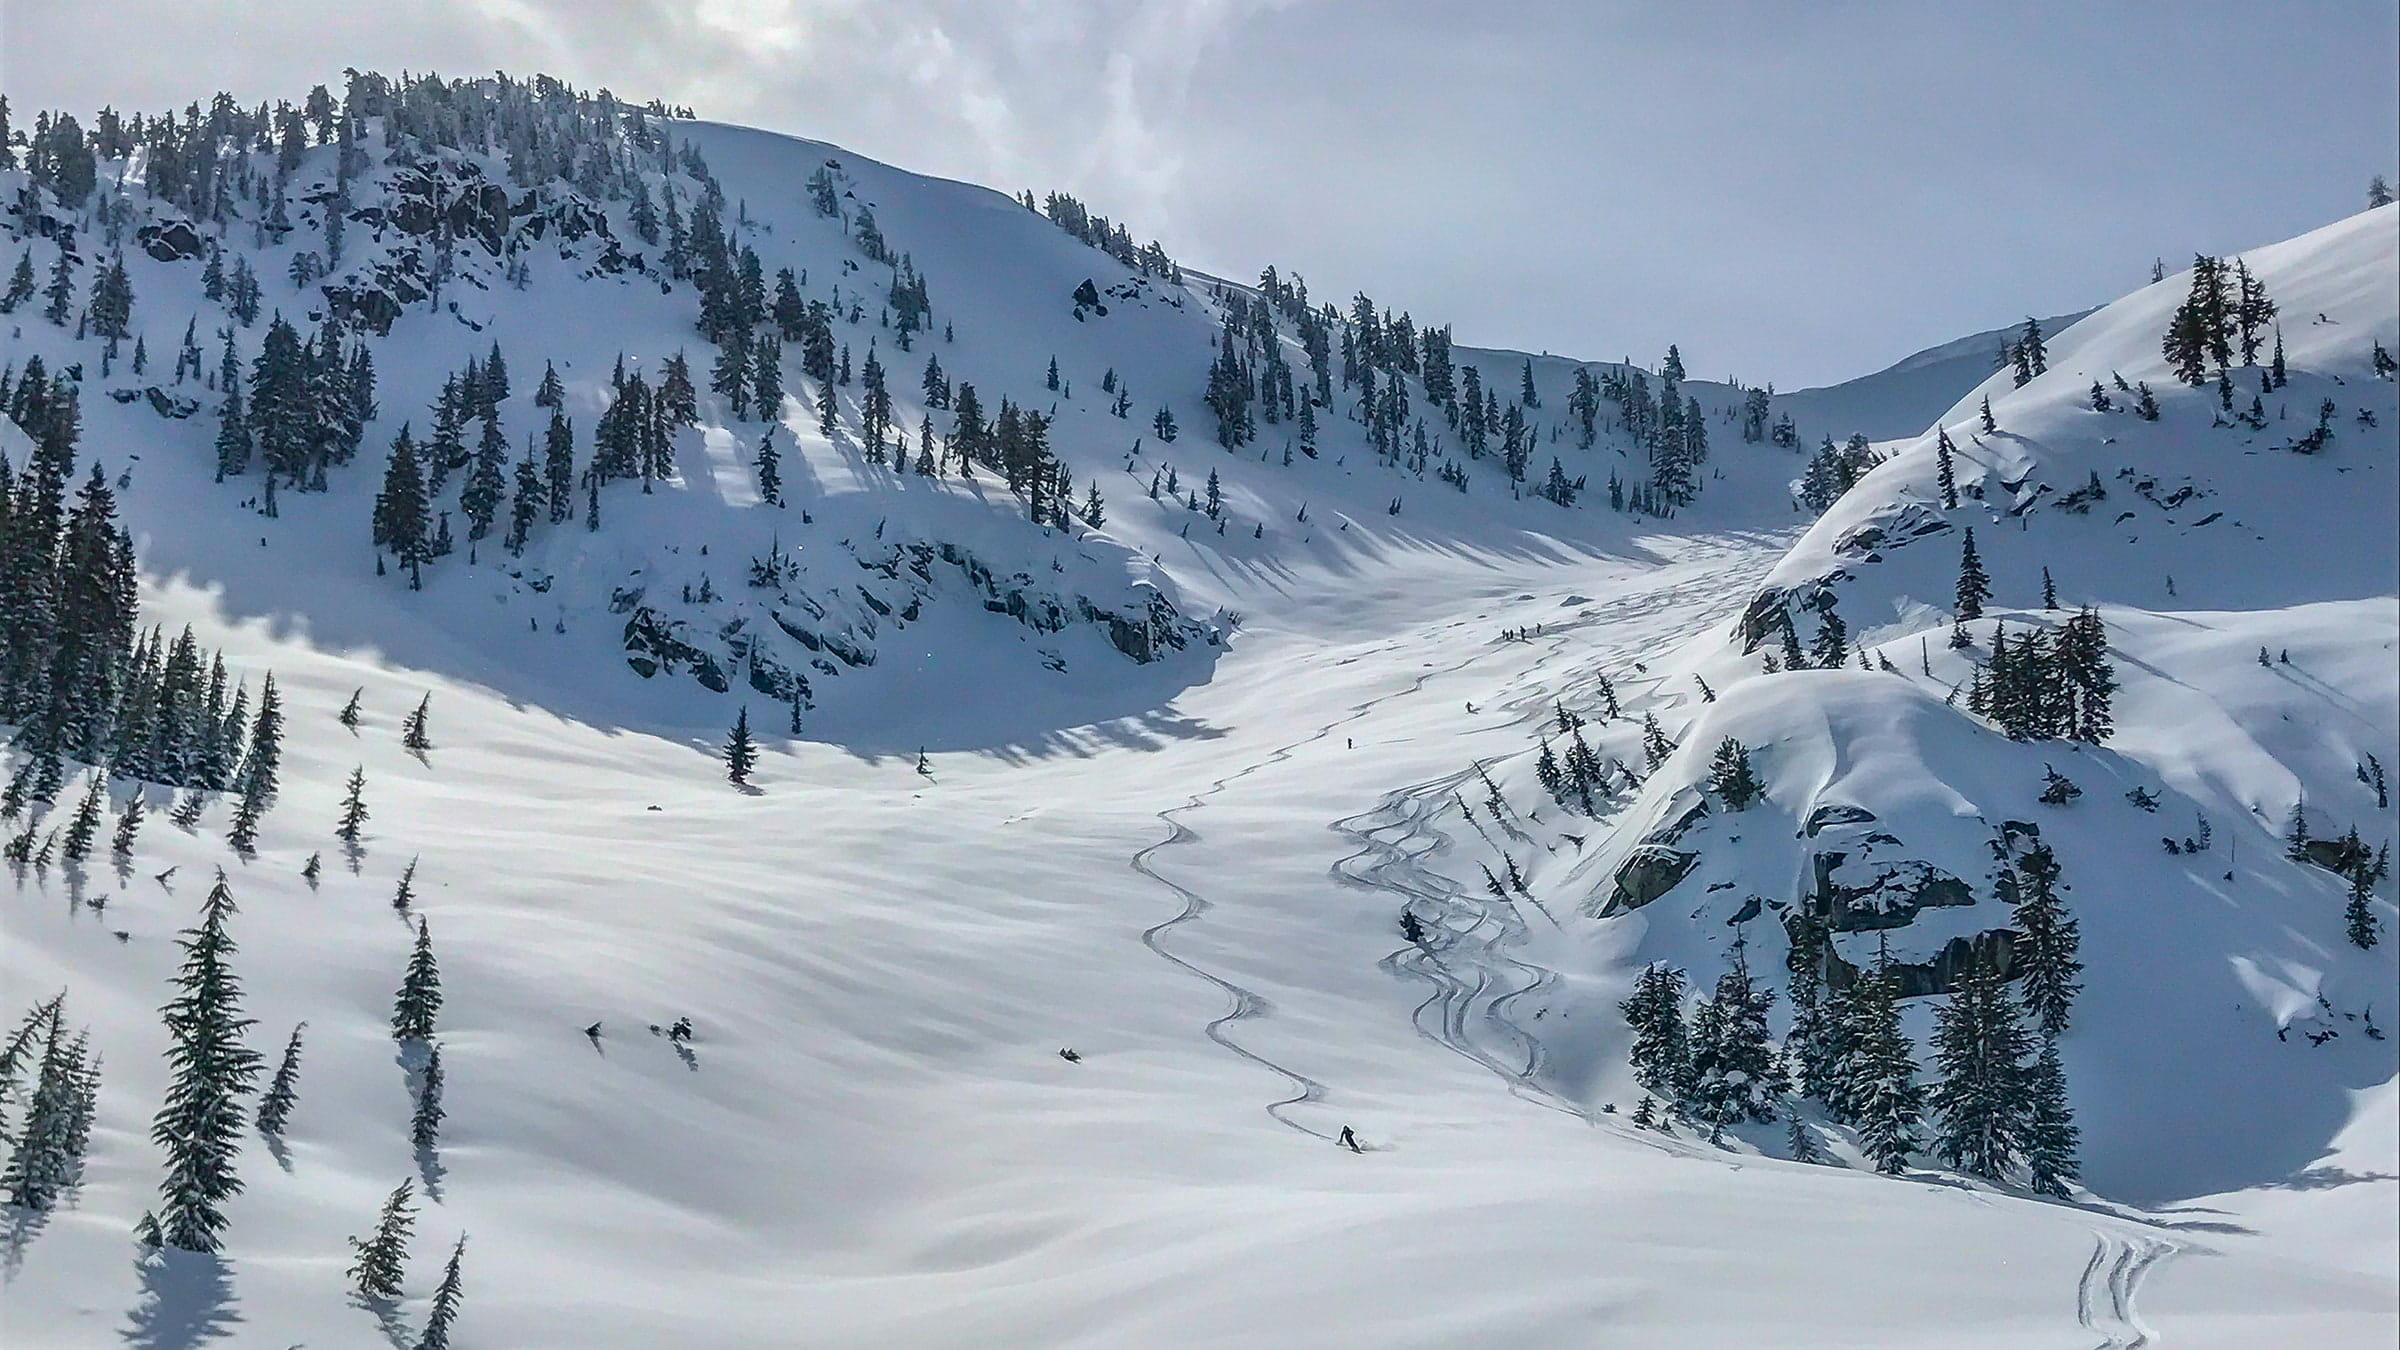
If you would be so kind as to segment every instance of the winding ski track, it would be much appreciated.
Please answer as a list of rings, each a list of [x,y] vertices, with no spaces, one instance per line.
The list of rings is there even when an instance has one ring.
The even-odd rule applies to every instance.
[[[1183,905],[1178,913],[1142,931],[1141,940],[1154,954],[1227,996],[1229,1008],[1204,1026],[1204,1033],[1211,1041],[1248,1062],[1285,1079],[1293,1094],[1265,1104],[1266,1113],[1285,1127],[1327,1141],[1336,1136],[1292,1118],[1291,1109],[1323,1099],[1326,1085],[1305,1073],[1253,1051],[1235,1038],[1231,1028],[1245,1020],[1272,1014],[1272,1003],[1262,995],[1169,949],[1166,939],[1175,929],[1202,919],[1214,903],[1200,892],[1160,874],[1152,859],[1164,850],[1196,841],[1204,837],[1179,817],[1205,808],[1211,799],[1252,775],[1286,761],[1300,750],[1369,715],[1381,704],[1417,693],[1433,679],[1460,670],[1482,658],[1480,652],[1444,667],[1422,669],[1405,687],[1353,704],[1342,716],[1233,773],[1217,779],[1179,805],[1154,813],[1168,828],[1168,834],[1131,855],[1130,869],[1176,895]],[[1378,654],[1398,649],[1398,643],[1378,650]]]

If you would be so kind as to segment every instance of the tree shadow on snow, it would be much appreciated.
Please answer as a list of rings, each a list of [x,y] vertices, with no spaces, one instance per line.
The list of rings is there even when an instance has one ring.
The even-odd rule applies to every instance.
[[[144,1253],[138,1264],[141,1292],[119,1337],[127,1344],[145,1350],[190,1350],[231,1335],[242,1321],[233,1290],[231,1266],[221,1256],[167,1249]]]

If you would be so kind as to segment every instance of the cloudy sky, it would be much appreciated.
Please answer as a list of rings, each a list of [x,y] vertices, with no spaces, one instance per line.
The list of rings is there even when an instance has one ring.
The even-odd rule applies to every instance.
[[[0,0],[0,82],[25,124],[35,107],[179,107],[222,86],[245,98],[297,97],[347,66],[465,73],[504,68],[693,105],[703,116],[807,134],[901,166],[1006,188],[1067,189],[1202,268],[1247,277],[1268,261],[1305,274],[1319,297],[1364,290],[1473,342],[1614,358],[1680,343],[1694,371],[1795,387],[1864,373],[1922,346],[2011,320],[2104,302],[2145,279],[2148,262],[2267,243],[2359,208],[2371,173],[2399,177],[2400,19],[2391,0],[1929,3],[1919,0],[1681,0],[1677,3],[1238,0],[288,0]]]

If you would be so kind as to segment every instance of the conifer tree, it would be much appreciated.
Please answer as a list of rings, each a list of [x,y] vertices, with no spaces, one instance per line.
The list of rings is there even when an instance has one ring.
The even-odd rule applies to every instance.
[[[1852,987],[1846,1031],[1850,1044],[1845,1058],[1842,1094],[1859,1131],[1861,1146],[1882,1174],[1898,1175],[1920,1143],[1924,1093],[1916,1081],[1915,1050],[1900,1026],[1897,1005],[1898,984],[1885,959],[1876,971],[1861,974]]]
[[[1937,483],[1945,510],[1957,510],[1958,504],[1954,464],[1955,447],[1944,428],[1937,428]]]
[[[229,964],[237,949],[227,926],[237,907],[221,874],[203,904],[202,922],[178,937],[186,959],[172,983],[176,992],[162,1010],[171,1042],[167,1057],[172,1073],[165,1103],[154,1119],[152,1138],[168,1155],[158,1226],[165,1245],[202,1253],[217,1251],[226,1222],[222,1206],[243,1188],[233,1166],[240,1147],[241,1099],[249,1092],[260,1069],[260,1056],[243,1043],[243,1033],[254,1023],[240,1014],[241,987]]]
[[[421,564],[429,554],[427,490],[408,429],[405,423],[392,445],[383,486],[376,500],[373,519],[373,543],[392,551],[398,564],[410,570],[411,589],[421,589]]]
[[[372,1234],[366,1238],[349,1238],[355,1259],[348,1272],[356,1299],[371,1303],[391,1303],[402,1295],[406,1249],[414,1224],[413,1179],[405,1179],[386,1199]]]
[[[360,836],[362,826],[369,817],[369,812],[363,802],[364,773],[362,764],[357,766],[346,782],[345,793],[337,828],[337,836],[348,844],[356,844]]]
[[[1682,1008],[1685,973],[1674,967],[1656,963],[1646,968],[1619,1009],[1636,1036],[1630,1057],[1636,1080],[1651,1095],[1670,1102],[1681,1100],[1689,1081],[1690,1049]]]
[[[1998,426],[1991,407],[1989,395],[1985,395],[1981,401],[1980,418],[1982,429],[1986,434],[1998,431]]]
[[[1992,592],[1975,547],[1974,531],[1971,526],[1965,529],[1956,593],[1956,614],[1961,621],[1969,621],[1982,618],[1983,602],[1991,598]]]
[[[1773,999],[1772,991],[1756,987],[1737,946],[1733,964],[1721,974],[1711,997],[1701,1001],[1692,1019],[1690,1037],[1689,1096],[1693,1118],[1709,1123],[1711,1142],[1716,1142],[1724,1125],[1743,1122],[1771,1122],[1787,1083],[1770,1038],[1766,1015]]]
[[[2373,908],[2373,886],[2377,869],[2372,863],[2361,857],[2349,870],[2349,887],[2345,910],[2345,932],[2348,942],[2362,950],[2371,950],[2379,940],[2379,924]]]
[[[295,1025],[284,1049],[278,1067],[261,1099],[256,1118],[257,1128],[264,1133],[278,1136],[283,1133],[296,1102],[297,1076],[306,1022]]]
[[[439,1042],[432,1045],[421,1073],[411,1124],[411,1145],[421,1153],[430,1153],[438,1144],[440,1126],[446,1115],[443,1105],[444,1075]]]
[[[91,775],[87,789],[68,827],[64,840],[64,858],[69,864],[78,863],[88,856],[97,837],[104,796],[105,772],[96,772]]]
[[[2041,1051],[2027,1073],[2026,1094],[2027,1102],[2024,1153],[2029,1172],[2028,1185],[2034,1192],[2066,1200],[2080,1174],[2077,1158],[2079,1136],[2068,1097],[2063,1067],[2055,1041],[2045,1038]]]
[[[416,1350],[449,1350],[451,1331],[456,1322],[463,1297],[461,1271],[465,1238],[463,1234],[457,1241],[445,1265],[444,1273],[433,1298],[424,1330],[416,1346]]]
[[[361,702],[364,687],[354,689],[353,693],[337,715],[337,719],[344,727],[355,730],[361,718]]]
[[[400,877],[394,895],[393,906],[396,910],[405,911],[414,901],[413,878],[418,865],[418,858],[413,855]]]
[[[1642,740],[1645,759],[1650,770],[1655,772],[1676,749],[1676,744],[1668,739],[1653,713],[1645,713]]]
[[[2001,1181],[2023,1156],[2028,1124],[2026,1065],[2029,1037],[1997,971],[1980,959],[1961,975],[1946,1004],[1937,1011],[1934,1044],[1940,1075],[1930,1091],[1931,1103],[1939,1119],[1934,1147],[1946,1163],[1976,1176]]]
[[[112,853],[121,860],[130,857],[141,824],[145,817],[147,806],[141,789],[137,786],[129,796],[124,807],[117,816],[112,841]]]
[[[1710,789],[1719,795],[1729,809],[1737,811],[1745,809],[1763,793],[1763,788],[1753,771],[1747,749],[1736,739],[1727,736],[1719,743],[1711,766]]]
[[[780,471],[780,456],[774,444],[773,432],[771,428],[762,438],[755,459],[760,496],[767,504],[779,507],[783,505]]]
[[[2049,846],[2036,843],[2016,860],[2006,888],[2019,936],[2012,958],[2023,971],[2022,999],[2043,1036],[2055,1038],[2068,1030],[2074,999],[2080,991],[2079,924],[2065,908],[2058,864]]]
[[[429,736],[429,713],[430,693],[421,698],[420,703],[405,720],[402,731],[402,745],[409,750],[419,752],[429,751],[432,747]]]
[[[1841,669],[1848,655],[1849,639],[1846,625],[1840,616],[1831,593],[1827,592],[1819,604],[1820,624],[1810,653],[1811,664],[1824,669]]]
[[[96,1066],[90,1066],[88,1045],[82,1038],[69,1036],[62,1017],[55,1008],[47,1020],[47,1033],[28,1101],[27,1115],[17,1128],[15,1146],[0,1173],[0,1192],[8,1204],[39,1214],[49,1212],[78,1179],[89,1125],[89,1099],[96,1084]]]
[[[279,786],[280,747],[283,719],[279,692],[271,671],[264,679],[258,710],[252,722],[250,744],[244,758],[238,787],[247,794],[255,794],[263,803],[273,797]]]
[[[437,964],[432,949],[427,921],[420,916],[413,950],[405,971],[403,984],[397,992],[391,1023],[394,1039],[402,1042],[431,1040],[435,1030],[435,1023],[443,1001]]]
[[[749,727],[746,705],[737,714],[737,720],[730,731],[723,753],[729,781],[738,786],[746,786],[757,761],[758,752]]]
[[[1787,1153],[1791,1161],[1807,1164],[1822,1162],[1823,1156],[1813,1132],[1797,1113],[1790,1115],[1787,1133]]]

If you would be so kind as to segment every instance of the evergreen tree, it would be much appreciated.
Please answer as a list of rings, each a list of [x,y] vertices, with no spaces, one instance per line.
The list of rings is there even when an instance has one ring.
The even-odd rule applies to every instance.
[[[1682,1011],[1685,973],[1676,968],[1655,962],[1639,976],[1631,993],[1618,1007],[1636,1036],[1630,1058],[1637,1082],[1651,1095],[1667,1101],[1680,1101],[1690,1080],[1690,1048]]]
[[[1969,621],[1982,618],[1983,602],[1991,598],[1992,594],[1988,577],[1983,568],[1975,547],[1974,530],[1970,525],[1965,531],[1956,590],[1956,614],[1961,621]]]
[[[370,815],[363,801],[364,774],[362,764],[357,766],[347,780],[341,813],[337,826],[337,834],[345,843],[355,845],[360,837],[361,828]]]
[[[375,501],[372,538],[377,546],[390,549],[400,565],[409,569],[412,589],[421,589],[421,564],[428,555],[428,495],[406,424],[394,440],[382,490]]]
[[[391,1303],[401,1298],[408,1242],[414,1225],[413,1179],[406,1179],[387,1197],[371,1236],[363,1239],[354,1236],[348,1240],[356,1258],[347,1273],[357,1300],[370,1303]]]
[[[2045,1039],[2041,1051],[2026,1074],[2026,1117],[2024,1155],[2029,1171],[2028,1185],[2034,1192],[2066,1200],[2080,1174],[2078,1159],[2079,1131],[2074,1122],[2062,1064],[2055,1041]]]
[[[64,858],[69,864],[77,863],[88,856],[97,837],[104,796],[105,773],[95,772],[90,777],[86,792],[69,824],[64,841]]]
[[[762,438],[755,458],[758,486],[761,497],[767,504],[779,507],[784,504],[780,476],[780,456],[774,444],[773,432],[771,428]]]
[[[1646,762],[1649,769],[1655,771],[1669,758],[1677,747],[1665,735],[1654,714],[1645,712],[1643,728],[1642,743]]]
[[[69,1036],[62,1017],[54,1006],[48,1018],[43,1052],[37,1068],[25,1118],[16,1130],[16,1143],[0,1173],[0,1192],[9,1204],[38,1214],[49,1212],[78,1179],[89,1125],[89,1100],[96,1085],[97,1067],[89,1063],[88,1045],[82,1038]]]
[[[118,815],[112,839],[112,852],[121,860],[130,858],[141,823],[145,817],[147,806],[142,791],[137,787],[128,797],[124,807]]]
[[[166,1056],[173,1072],[165,1103],[154,1119],[152,1137],[169,1157],[158,1226],[166,1245],[201,1253],[216,1252],[226,1221],[222,1206],[243,1188],[234,1168],[243,1123],[241,1105],[260,1069],[260,1056],[243,1043],[243,1033],[254,1023],[240,1013],[241,989],[229,963],[237,950],[227,926],[237,907],[221,874],[203,904],[201,924],[179,936],[185,959],[172,983],[176,993],[162,1009],[171,1044]]]
[[[573,515],[573,494],[575,479],[573,453],[573,434],[571,422],[561,413],[554,412],[544,436],[544,499],[547,503],[549,523],[561,524]]]
[[[526,455],[517,462],[509,527],[503,543],[512,556],[521,556],[528,544],[531,529],[544,510],[546,494],[544,474],[534,461],[530,441]]]
[[[306,1022],[296,1024],[286,1044],[278,1067],[261,1099],[256,1118],[257,1127],[263,1133],[280,1136],[284,1131],[296,1101],[296,1082]]]
[[[1736,739],[1727,736],[1719,743],[1712,762],[1709,786],[1723,801],[1729,810],[1743,810],[1762,795],[1763,787],[1753,771],[1747,749]]]
[[[1961,975],[1947,1003],[1937,1011],[1934,1044],[1940,1075],[1929,1095],[1939,1119],[1935,1148],[1947,1164],[1986,1179],[2002,1180],[2024,1154],[2029,1116],[2026,1065],[2030,1039],[1996,969],[1979,960]]]
[[[432,949],[427,921],[420,916],[412,954],[406,967],[402,987],[397,991],[391,1023],[394,1039],[402,1042],[430,1040],[434,1034],[436,1019],[443,1003],[438,968]]]
[[[363,688],[356,688],[336,717],[345,728],[355,730],[359,724],[361,716],[361,701],[363,694]]]
[[[1819,603],[1820,623],[1810,654],[1812,665],[1824,669],[1840,669],[1847,661],[1849,642],[1848,630],[1837,609],[1830,590]]]
[[[2361,950],[2371,950],[2379,940],[2379,925],[2373,907],[2373,888],[2376,872],[2375,865],[2361,857],[2349,870],[2349,889],[2345,909],[2345,929],[2347,941]]]
[[[2036,843],[2017,859],[2003,889],[2012,904],[2019,936],[2012,959],[2023,971],[2022,996],[2025,1005],[2043,1036],[2055,1038],[2068,1030],[2074,998],[2080,990],[2079,924],[2065,908],[2058,864],[2050,847]]]
[[[412,1147],[421,1153],[430,1154],[438,1145],[439,1131],[446,1114],[442,1102],[445,1081],[439,1042],[432,1045],[421,1073],[411,1124]]]
[[[1751,979],[1737,946],[1734,964],[1721,975],[1711,997],[1701,1001],[1691,1022],[1689,1084],[1691,1115],[1711,1125],[1711,1141],[1716,1142],[1724,1124],[1744,1122],[1771,1122],[1788,1084],[1769,1036],[1767,1013],[1773,1001],[1772,991],[1758,988]]]
[[[429,715],[430,693],[421,698],[420,703],[405,720],[402,729],[402,743],[405,749],[417,752],[424,752],[432,748],[429,736]]]
[[[758,752],[750,730],[745,704],[738,713],[737,720],[731,729],[723,753],[729,781],[738,786],[746,786],[757,761]]]
[[[1992,409],[1989,396],[1985,395],[1981,401],[1980,414],[1981,429],[1987,434],[1996,432],[1998,428]]]
[[[1945,510],[1957,510],[1958,504],[1954,465],[1955,448],[1945,429],[1937,428],[1937,482]]]
[[[1873,972],[1860,975],[1852,987],[1846,1020],[1849,1045],[1841,1094],[1859,1131],[1861,1146],[1882,1174],[1897,1175],[1904,1170],[1909,1155],[1919,1148],[1924,1095],[1915,1078],[1914,1048],[1900,1026],[1897,1005],[1897,981],[1886,962]]]
[[[444,1273],[433,1298],[424,1329],[415,1350],[449,1350],[451,1330],[457,1319],[462,1298],[461,1268],[465,1239],[463,1234],[457,1241],[446,1263]]]

